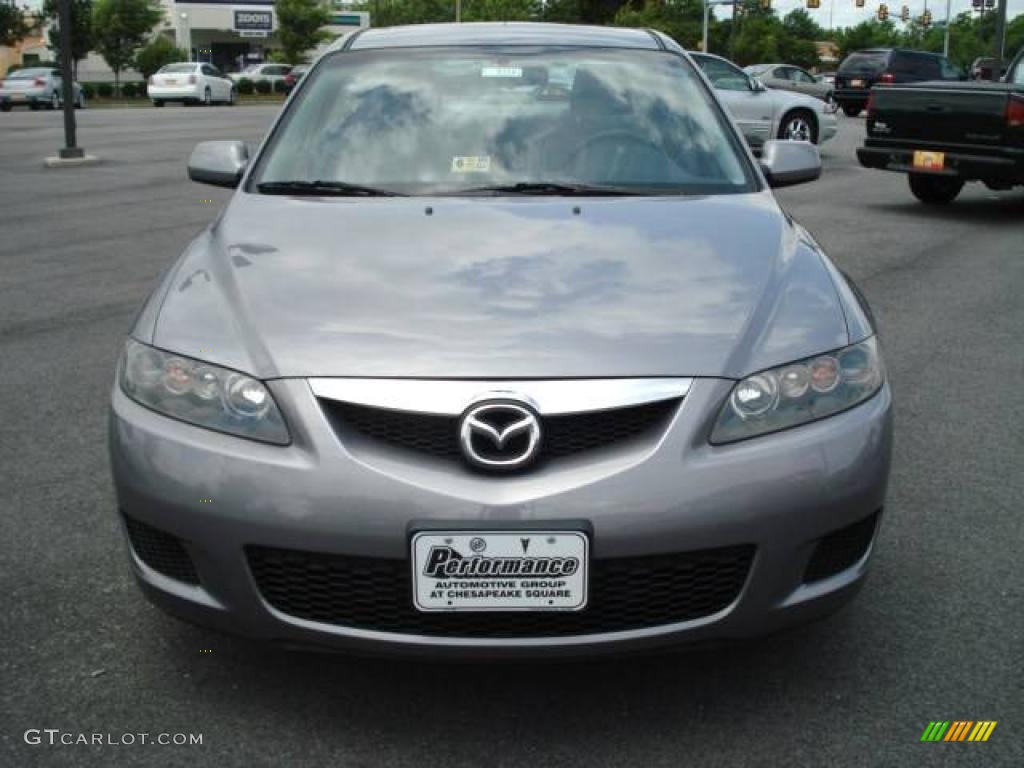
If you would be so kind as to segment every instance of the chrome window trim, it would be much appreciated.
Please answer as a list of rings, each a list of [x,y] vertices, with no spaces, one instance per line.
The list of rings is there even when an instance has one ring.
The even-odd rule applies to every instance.
[[[580,379],[550,380],[460,380],[358,378],[309,378],[308,382],[314,395],[319,398],[390,410],[451,416],[458,416],[474,403],[494,399],[511,399],[527,403],[540,415],[561,415],[614,409],[685,397],[692,384],[692,378]]]

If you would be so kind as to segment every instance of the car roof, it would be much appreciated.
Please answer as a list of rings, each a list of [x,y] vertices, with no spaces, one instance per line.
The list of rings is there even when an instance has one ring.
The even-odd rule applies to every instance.
[[[361,50],[387,48],[446,46],[512,45],[611,47],[658,50],[666,45],[655,34],[647,30],[611,27],[520,22],[481,22],[452,24],[428,24],[367,29],[337,40],[328,50]]]

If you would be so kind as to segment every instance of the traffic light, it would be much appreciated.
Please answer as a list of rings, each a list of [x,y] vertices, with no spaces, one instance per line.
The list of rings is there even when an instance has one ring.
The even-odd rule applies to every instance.
[[[760,0],[760,4],[762,9],[766,10],[770,10],[771,8],[771,0]]]
[[[984,0],[972,0],[972,6],[975,10],[979,10],[983,8],[984,4]]]
[[[807,8],[812,9],[816,9],[820,8],[820,0],[807,0]]]
[[[926,9],[923,13],[921,18],[921,22],[922,26],[927,27],[931,26],[932,20],[932,16],[930,11]]]
[[[877,13],[877,17],[879,21],[887,21],[889,14],[888,5],[884,4],[880,4]]]
[[[901,9],[900,16],[901,21],[905,22],[909,21],[910,17],[910,11],[908,6],[904,5]]]
[[[865,4],[865,0],[855,0],[856,4],[856,7],[861,8],[863,8]]]

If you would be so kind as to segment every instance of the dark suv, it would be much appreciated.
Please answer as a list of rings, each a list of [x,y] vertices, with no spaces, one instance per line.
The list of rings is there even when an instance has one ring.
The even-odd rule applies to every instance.
[[[834,98],[847,116],[856,116],[866,107],[871,87],[878,83],[906,83],[936,80],[966,80],[964,73],[940,54],[904,49],[880,49],[854,51],[841,62],[835,80]]]

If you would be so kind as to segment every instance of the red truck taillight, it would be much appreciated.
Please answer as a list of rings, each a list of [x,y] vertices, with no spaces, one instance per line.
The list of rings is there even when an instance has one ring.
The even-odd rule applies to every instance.
[[[874,106],[874,98],[875,98],[873,90],[870,90],[866,106],[866,120],[871,118]]]
[[[1011,96],[1007,105],[1006,114],[1006,122],[1009,128],[1019,128],[1024,127],[1024,100]]]

